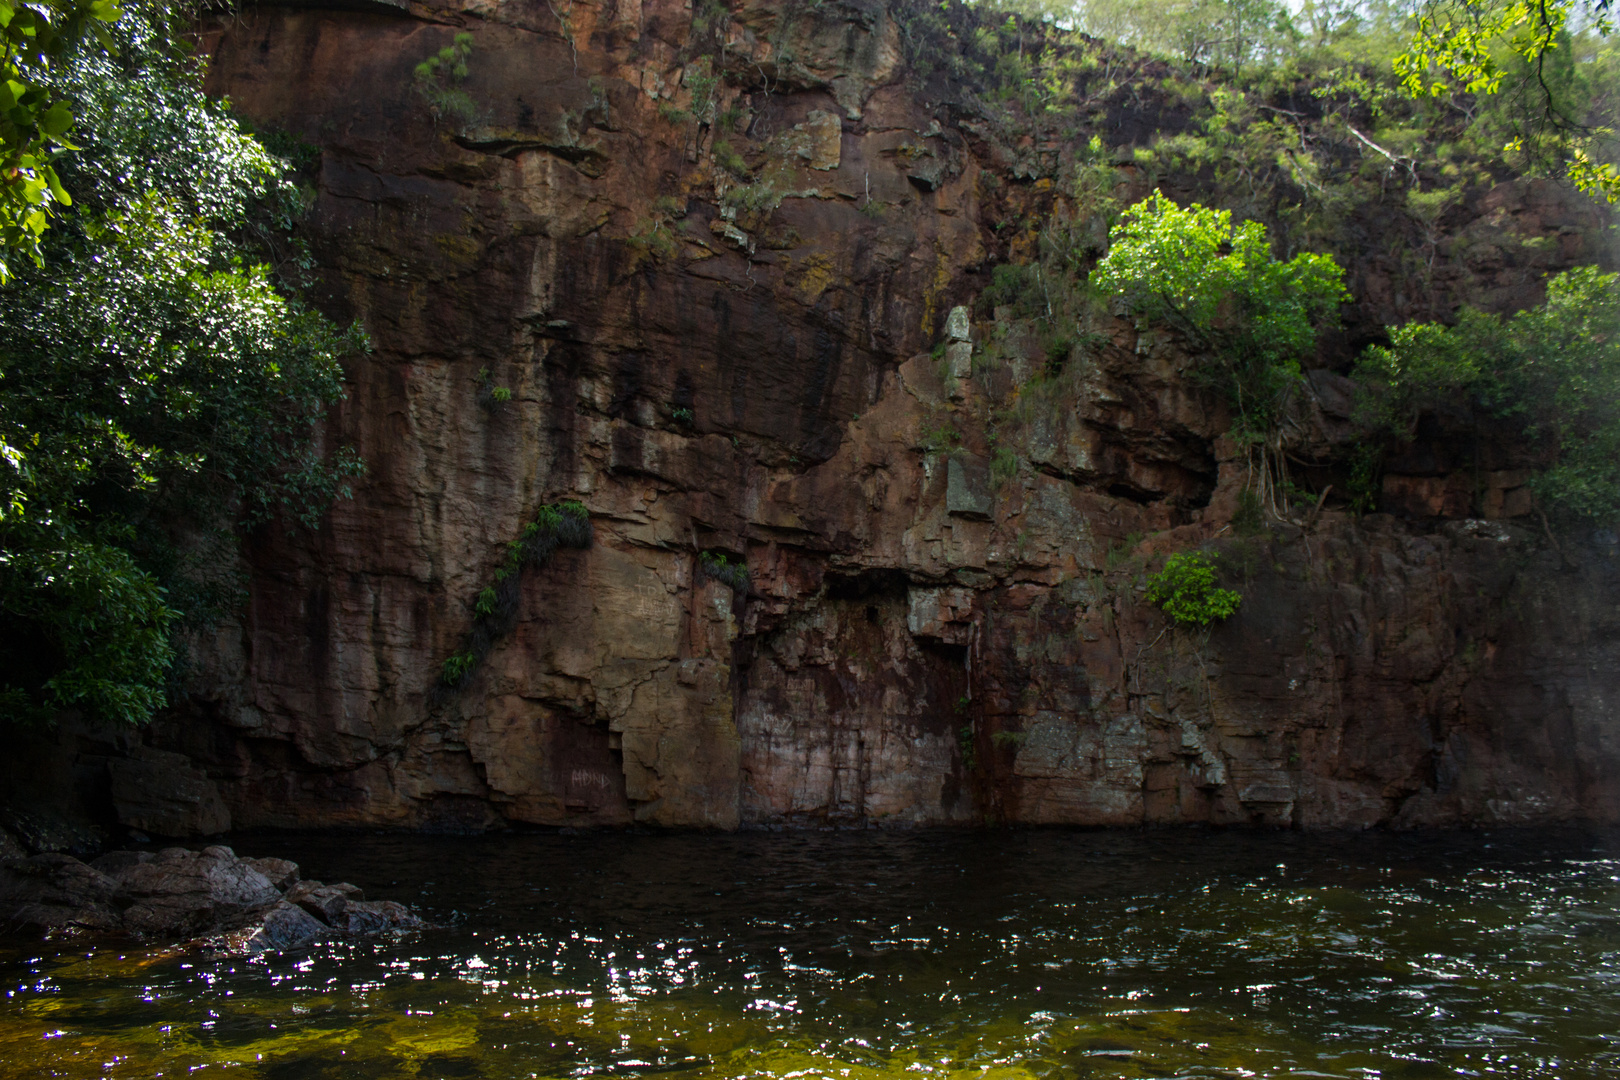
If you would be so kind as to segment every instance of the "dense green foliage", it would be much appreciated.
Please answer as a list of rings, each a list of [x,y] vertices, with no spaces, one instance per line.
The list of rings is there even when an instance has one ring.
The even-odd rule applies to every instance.
[[[1063,64],[1049,49],[1072,29],[1184,64],[1192,71],[1219,71],[1233,91],[1300,89],[1303,82],[1321,100],[1367,140],[1363,148],[1395,164],[1416,168],[1501,158],[1516,170],[1568,176],[1584,189],[1613,201],[1620,193],[1620,174],[1616,170],[1616,77],[1620,48],[1612,32],[1610,0],[1308,0],[1292,5],[1273,0],[974,0],[980,12],[1011,12],[1043,21],[1051,28],[1038,49],[1020,49],[1017,64],[996,63],[1002,75],[1028,71],[1027,87],[1061,85]],[[1290,117],[1302,119],[1317,109],[1290,103],[1260,120],[1290,126]],[[1325,156],[1311,137],[1294,146],[1305,162]],[[1263,159],[1257,144],[1249,158]]]
[[[1160,608],[1179,626],[1206,626],[1235,614],[1241,603],[1241,595],[1233,591],[1216,587],[1216,569],[1202,553],[1194,551],[1173,554],[1168,557],[1163,568],[1148,580],[1147,599]]]
[[[118,19],[120,12],[114,0],[35,0],[25,5],[14,0],[0,0],[0,284],[11,276],[18,255],[38,263],[42,257],[40,242],[54,210],[72,203],[53,162],[59,153],[74,148],[68,137],[75,120],[73,102],[49,70],[89,36],[102,48],[112,44],[106,25]]]
[[[1546,304],[1504,319],[1466,308],[1455,325],[1413,324],[1394,329],[1390,346],[1370,349],[1355,372],[1363,388],[1359,418],[1373,433],[1395,443],[1409,437],[1420,412],[1452,402],[1466,403],[1482,412],[1521,424],[1527,436],[1547,447],[1554,462],[1530,483],[1546,511],[1560,518],[1610,524],[1620,518],[1620,295],[1616,276],[1587,267],[1565,273],[1550,282]]]
[[[204,97],[196,65],[174,45],[179,31],[161,9],[131,6],[112,31],[115,54],[86,46],[60,57],[46,74],[51,93],[73,105],[80,150],[58,163],[74,208],[44,238],[42,266],[21,266],[0,295],[0,709],[11,718],[44,719],[67,707],[113,722],[142,723],[166,700],[176,632],[205,624],[236,601],[235,550],[240,531],[277,518],[311,524],[361,466],[351,451],[324,452],[318,428],[343,389],[339,358],[364,346],[357,330],[343,330],[289,298],[281,278],[264,261],[302,203],[284,170],[219,104]]]
[[[1342,283],[1342,271],[1331,256],[1303,253],[1285,262],[1273,256],[1264,224],[1252,220],[1234,226],[1231,213],[1192,204],[1183,209],[1159,193],[1128,209],[1110,235],[1111,247],[1092,272],[1091,282],[1105,293],[1123,296],[1139,315],[1174,328],[1207,355],[1200,374],[1227,398],[1239,417],[1239,433],[1261,438],[1274,427],[1280,406],[1300,375],[1300,360],[1314,352],[1318,328],[1336,319],[1337,304],[1349,297]]]

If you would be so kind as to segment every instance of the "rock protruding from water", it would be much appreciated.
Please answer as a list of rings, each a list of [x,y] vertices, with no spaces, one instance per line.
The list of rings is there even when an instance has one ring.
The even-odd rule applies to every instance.
[[[214,939],[210,943],[231,952],[258,953],[296,948],[321,941],[417,930],[426,924],[408,908],[393,901],[366,901],[360,889],[348,883],[329,885],[301,878],[297,864],[277,858],[242,859],[230,847],[212,846],[199,851],[171,847],[158,852],[114,851],[87,863],[58,852],[0,862],[0,929],[44,931],[68,929],[127,933],[147,939],[186,940]]]

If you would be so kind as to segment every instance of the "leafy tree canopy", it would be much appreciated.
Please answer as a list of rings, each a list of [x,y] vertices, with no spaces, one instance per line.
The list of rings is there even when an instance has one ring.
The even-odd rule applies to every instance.
[[[17,255],[37,261],[41,258],[40,240],[55,206],[66,206],[72,201],[53,164],[57,154],[74,148],[67,136],[75,122],[73,104],[49,70],[88,35],[105,48],[112,41],[106,25],[116,21],[121,13],[114,0],[35,0],[29,3],[0,0],[0,284],[8,279]]]
[[[1091,282],[1103,292],[1124,297],[1138,314],[1171,327],[1209,354],[1200,374],[1231,401],[1247,434],[1261,436],[1273,426],[1286,393],[1299,377],[1301,359],[1314,351],[1318,328],[1336,319],[1337,305],[1349,297],[1342,283],[1343,272],[1331,256],[1305,253],[1285,262],[1273,257],[1264,224],[1252,220],[1234,226],[1231,213],[1194,204],[1183,208],[1157,193],[1127,210],[1110,234],[1111,248],[1091,273]]]
[[[131,3],[111,30],[112,54],[86,42],[56,58],[38,79],[77,116],[77,152],[58,161],[57,172],[75,208],[42,237],[42,264],[19,264],[0,302],[0,716],[39,720],[69,708],[112,722],[141,723],[165,702],[174,674],[177,633],[204,624],[236,601],[235,544],[240,531],[279,518],[312,523],[361,466],[350,450],[324,451],[318,425],[343,392],[339,359],[364,345],[358,330],[339,327],[301,305],[286,288],[297,259],[264,260],[286,247],[286,230],[302,203],[285,167],[201,90],[199,67],[172,43],[184,37],[161,6]]]
[[[1549,284],[1547,303],[1504,319],[1466,308],[1454,327],[1422,322],[1391,330],[1391,346],[1370,349],[1355,372],[1363,388],[1359,405],[1360,419],[1374,432],[1394,442],[1409,437],[1420,411],[1448,401],[1466,401],[1488,414],[1522,423],[1527,436],[1549,447],[1555,462],[1530,484],[1546,511],[1563,520],[1610,524],[1620,520],[1620,287],[1620,276],[1585,267],[1562,274]]]
[[[1374,116],[1400,130],[1399,116],[1417,105],[1433,119],[1451,112],[1465,118],[1476,154],[1504,157],[1514,168],[1535,174],[1568,176],[1581,189],[1612,202],[1620,198],[1613,0],[1220,0],[973,0],[978,6],[1037,19],[1226,75],[1240,83],[1276,79],[1275,89],[1306,79],[1362,100]],[[1439,154],[1412,154],[1413,160],[1444,161],[1446,145],[1424,147]],[[1455,132],[1429,136],[1440,145],[1454,143]],[[1408,100],[1403,109],[1392,102],[1397,95]]]
[[[1414,32],[1406,51],[1394,59],[1394,71],[1406,92],[1414,96],[1493,95],[1509,92],[1530,102],[1507,148],[1544,155],[1550,150],[1562,158],[1575,185],[1612,202],[1620,198],[1620,170],[1595,156],[1597,144],[1614,132],[1585,118],[1579,98],[1570,94],[1570,60],[1575,30],[1606,37],[1613,33],[1612,0],[1425,0],[1416,7]]]

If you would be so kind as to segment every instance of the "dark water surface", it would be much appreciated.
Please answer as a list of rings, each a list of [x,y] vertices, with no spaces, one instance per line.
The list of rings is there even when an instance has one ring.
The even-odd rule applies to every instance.
[[[1275,832],[968,832],[601,835],[465,838],[374,836],[238,838],[239,853],[291,856],[313,877],[359,883],[370,897],[415,902],[444,927],[393,942],[335,945],[270,959],[209,961],[164,950],[57,945],[0,946],[0,1076],[234,1076],[264,1078],[681,1076],[818,1077],[1620,1077],[1620,835],[1561,832],[1321,836]]]

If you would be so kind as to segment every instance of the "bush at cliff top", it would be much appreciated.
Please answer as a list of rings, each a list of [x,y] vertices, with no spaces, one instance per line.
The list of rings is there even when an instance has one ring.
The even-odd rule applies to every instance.
[[[318,437],[329,406],[343,395],[340,357],[364,346],[362,337],[300,306],[265,258],[283,268],[297,265],[285,232],[302,202],[285,168],[202,91],[199,67],[177,43],[185,32],[164,9],[136,3],[113,28],[115,56],[88,45],[52,64],[51,91],[72,104],[78,151],[57,163],[73,205],[42,238],[41,266],[20,259],[0,297],[0,718],[46,721],[65,708],[112,723],[142,723],[169,698],[176,631],[202,627],[238,600],[237,543],[242,530],[279,520],[312,524],[360,466],[352,452],[325,452]]]
[[[1229,400],[1245,433],[1258,436],[1274,427],[1286,393],[1298,382],[1301,360],[1314,352],[1318,329],[1337,322],[1337,306],[1348,298],[1341,269],[1330,255],[1302,254],[1285,263],[1272,256],[1265,225],[1253,220],[1234,226],[1230,212],[1192,204],[1184,208],[1157,192],[1128,209],[1110,234],[1110,250],[1093,271],[1090,281],[1106,294],[1123,296],[1137,315],[1172,328],[1206,356],[1198,375]]]
[[[1554,454],[1553,464],[1529,482],[1544,511],[1562,519],[1607,524],[1620,520],[1620,288],[1620,276],[1583,266],[1551,280],[1546,304],[1505,319],[1464,308],[1455,326],[1412,324],[1391,330],[1391,346],[1369,348],[1354,373],[1361,386],[1357,417],[1373,434],[1392,444],[1409,439],[1421,411],[1461,401],[1482,412],[1522,424],[1525,435]]]
[[[1241,594],[1215,586],[1216,576],[1214,568],[1207,558],[1199,552],[1175,553],[1167,559],[1164,568],[1148,580],[1147,599],[1163,610],[1177,626],[1205,626],[1228,617],[1236,612],[1241,603]]]

